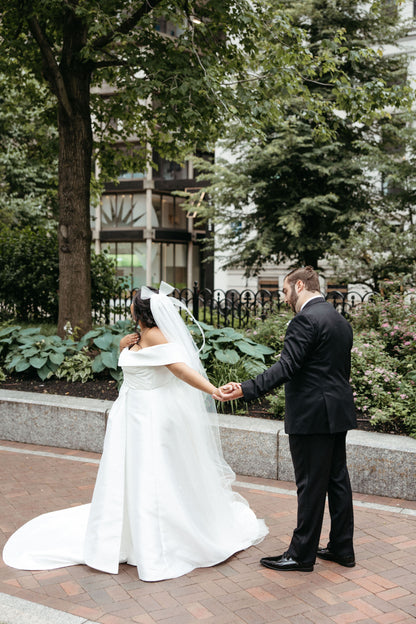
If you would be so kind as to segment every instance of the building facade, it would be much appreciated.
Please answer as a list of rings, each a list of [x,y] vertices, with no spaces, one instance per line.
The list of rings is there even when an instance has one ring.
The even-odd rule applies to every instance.
[[[144,173],[126,173],[120,176],[118,183],[107,184],[99,204],[92,209],[93,220],[92,224],[94,247],[97,252],[105,250],[116,261],[117,275],[123,278],[127,289],[132,289],[145,285],[158,286],[162,279],[180,289],[191,288],[196,280],[202,287],[213,288],[213,264],[205,261],[202,242],[209,233],[207,228],[202,229],[195,226],[195,212],[182,207],[186,197],[178,195],[178,191],[191,193],[198,189],[191,160],[187,160],[183,165],[167,161],[154,154],[157,169],[149,169]]]

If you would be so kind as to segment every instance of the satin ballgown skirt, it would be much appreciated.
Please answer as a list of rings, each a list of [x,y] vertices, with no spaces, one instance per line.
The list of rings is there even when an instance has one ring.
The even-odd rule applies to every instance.
[[[125,348],[119,357],[125,378],[120,393],[110,412],[103,451],[91,504],[47,513],[30,521],[13,534],[5,546],[3,556],[6,565],[21,569],[50,569],[79,564],[85,564],[108,573],[117,573],[120,561],[137,567],[139,578],[146,581],[154,581],[181,576],[195,568],[215,565],[233,554],[261,541],[268,532],[263,521],[257,519],[245,500],[230,488],[235,475],[223,459],[217,433],[216,415],[204,408],[204,395],[176,378],[165,366],[181,360],[181,346],[169,343],[132,352]]]

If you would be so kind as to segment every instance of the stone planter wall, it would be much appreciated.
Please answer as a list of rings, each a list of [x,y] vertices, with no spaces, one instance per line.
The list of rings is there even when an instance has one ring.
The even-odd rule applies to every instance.
[[[101,452],[105,431],[106,417],[113,402],[74,397],[0,390],[0,439],[28,443],[97,452]],[[361,493],[416,500],[416,440],[402,436],[360,431],[349,431],[347,438],[348,463],[353,491]],[[242,475],[292,481],[294,477],[287,436],[282,422],[278,421],[220,414],[219,419],[224,456],[235,472]]]

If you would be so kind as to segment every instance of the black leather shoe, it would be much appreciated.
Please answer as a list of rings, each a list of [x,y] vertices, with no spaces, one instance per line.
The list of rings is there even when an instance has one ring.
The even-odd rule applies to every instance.
[[[317,553],[317,557],[329,561],[333,561],[343,566],[348,567],[355,567],[355,559],[354,555],[346,556],[340,556],[333,552],[327,548],[318,548]]]
[[[261,565],[274,570],[287,571],[297,571],[308,572],[313,571],[313,565],[307,565],[297,561],[291,557],[287,553],[283,553],[282,555],[274,557],[265,557],[260,560]]]

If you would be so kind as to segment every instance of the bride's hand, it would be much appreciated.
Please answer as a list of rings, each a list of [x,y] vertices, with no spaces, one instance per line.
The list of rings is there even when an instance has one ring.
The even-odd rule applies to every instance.
[[[237,382],[229,382],[229,383],[217,389],[215,393],[213,393],[213,398],[217,400],[222,401],[234,400],[243,397],[243,393],[241,389],[241,384]]]
[[[137,343],[137,341],[139,336],[137,333],[133,333],[125,336],[121,338],[120,343],[120,350],[122,350],[127,347],[129,347]]]

